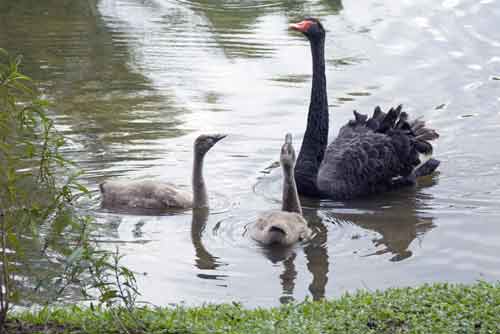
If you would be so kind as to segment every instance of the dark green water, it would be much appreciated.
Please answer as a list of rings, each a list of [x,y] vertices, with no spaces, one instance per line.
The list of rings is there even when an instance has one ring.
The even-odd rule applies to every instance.
[[[25,71],[40,81],[46,96],[57,104],[53,111],[58,129],[71,138],[65,152],[86,172],[84,181],[95,194],[91,202],[82,204],[104,225],[109,225],[106,247],[116,240],[127,255],[125,262],[134,270],[148,274],[139,278],[144,299],[160,305],[183,301],[189,304],[238,300],[247,305],[274,305],[292,299],[331,297],[359,288],[374,289],[439,281],[500,280],[500,80],[500,31],[496,27],[500,19],[500,2],[495,0],[395,1],[248,1],[100,0],[95,8],[94,1],[37,2],[25,0],[0,4],[0,47],[25,55]],[[298,148],[304,131],[310,91],[311,63],[308,43],[302,37],[287,30],[287,25],[305,16],[319,16],[327,30],[326,57],[332,135],[351,117],[353,108],[368,113],[377,104],[385,108],[401,102],[412,115],[423,116],[441,135],[434,153],[442,162],[439,174],[421,182],[418,187],[355,202],[305,202],[305,215],[317,235],[312,242],[280,254],[263,250],[245,235],[245,228],[260,211],[280,207],[280,170],[263,173],[277,159],[285,132],[293,132]],[[105,213],[99,209],[98,183],[113,178],[166,180],[189,187],[192,140],[200,133],[223,132],[230,135],[207,156],[206,173],[214,209],[209,217],[192,218],[191,213],[156,217]]]

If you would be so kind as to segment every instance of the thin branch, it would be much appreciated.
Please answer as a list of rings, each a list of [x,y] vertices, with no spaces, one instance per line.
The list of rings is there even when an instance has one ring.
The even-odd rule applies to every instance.
[[[7,235],[6,220],[4,216],[1,220],[1,226],[2,238],[1,236],[2,243],[1,247],[2,255],[2,285],[0,294],[2,297],[2,301],[0,307],[0,313],[1,319],[0,327],[3,328],[6,317],[9,307],[9,272],[7,254],[6,248],[7,246]]]

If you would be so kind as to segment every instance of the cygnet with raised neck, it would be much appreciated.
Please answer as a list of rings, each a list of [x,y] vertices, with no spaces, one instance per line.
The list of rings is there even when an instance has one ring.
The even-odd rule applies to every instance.
[[[250,234],[253,239],[265,245],[274,245],[289,246],[301,241],[307,240],[311,238],[312,232],[307,226],[307,222],[302,215],[302,211],[294,176],[295,152],[292,142],[292,135],[288,133],[285,138],[285,142],[281,149],[280,160],[283,173],[282,211],[271,211],[260,214],[256,221],[250,228]]]
[[[102,197],[102,207],[108,209],[118,209],[123,210],[130,209],[135,210],[139,209],[152,210],[174,210],[194,208],[208,208],[209,206],[207,191],[203,175],[203,164],[205,155],[217,142],[226,137],[226,135],[218,134],[203,134],[196,138],[194,145],[194,156],[192,176],[192,193],[178,188],[174,185],[170,183],[149,180],[137,181],[110,181],[100,184],[100,188]]]

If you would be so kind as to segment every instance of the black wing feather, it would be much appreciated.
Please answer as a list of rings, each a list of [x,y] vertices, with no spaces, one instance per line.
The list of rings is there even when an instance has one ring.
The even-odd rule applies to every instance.
[[[317,182],[320,192],[325,196],[336,199],[346,199],[387,190],[392,186],[395,178],[407,177],[414,172],[421,162],[418,155],[432,153],[432,145],[428,142],[439,136],[434,130],[426,128],[423,121],[417,120],[410,123],[408,114],[402,111],[402,106],[400,105],[384,113],[380,107],[376,107],[371,118],[355,111],[353,120],[340,129],[338,137],[328,146],[318,174]],[[435,167],[431,172],[439,165],[438,161]]]

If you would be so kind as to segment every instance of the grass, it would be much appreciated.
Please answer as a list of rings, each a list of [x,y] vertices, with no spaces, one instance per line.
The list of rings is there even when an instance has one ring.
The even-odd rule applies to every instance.
[[[132,314],[120,309],[108,310],[73,307],[14,314],[11,318],[7,332],[12,333],[183,333],[355,333],[423,333],[428,334],[447,333],[489,333],[500,334],[500,283],[479,282],[472,285],[459,285],[445,284],[425,285],[415,288],[396,288],[374,293],[361,291],[351,295],[347,294],[338,299],[315,302],[309,301],[267,309],[246,309],[239,304],[210,305],[194,308],[179,307],[161,308],[136,308]]]

